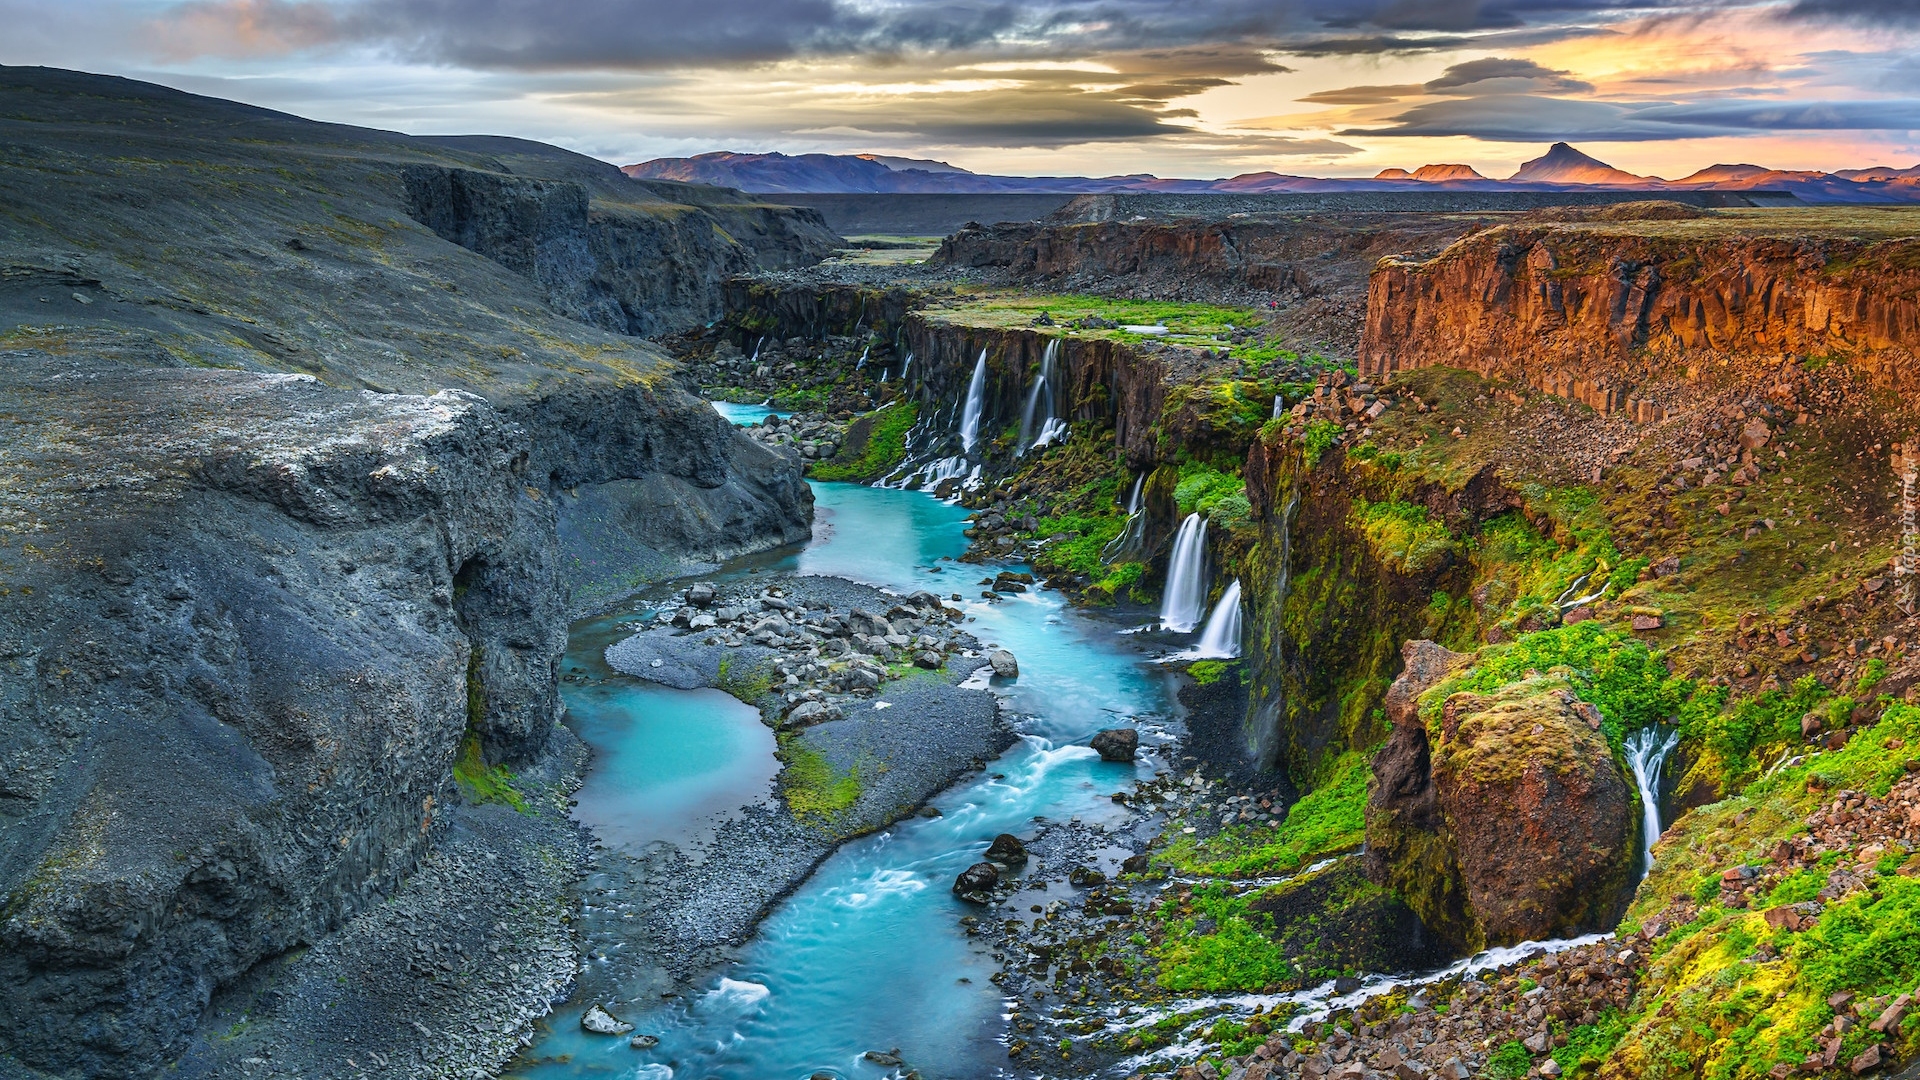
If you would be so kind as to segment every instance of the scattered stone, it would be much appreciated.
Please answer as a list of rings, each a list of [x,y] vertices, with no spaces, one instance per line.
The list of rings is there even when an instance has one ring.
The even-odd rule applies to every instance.
[[[589,1033],[612,1036],[627,1034],[633,1030],[633,1025],[622,1021],[613,1016],[601,1006],[597,1004],[589,1007],[581,1019],[581,1028]]]
[[[952,890],[965,899],[974,900],[976,896],[984,898],[975,902],[985,902],[986,894],[998,884],[999,876],[998,870],[992,863],[983,861],[972,865],[958,876]]]
[[[1133,728],[1114,728],[1098,731],[1089,744],[1105,762],[1132,762],[1136,759],[1138,744],[1138,731]]]
[[[1025,860],[1028,854],[1024,844],[1017,836],[1002,832],[995,837],[986,852],[986,858],[1003,862],[1008,862]]]

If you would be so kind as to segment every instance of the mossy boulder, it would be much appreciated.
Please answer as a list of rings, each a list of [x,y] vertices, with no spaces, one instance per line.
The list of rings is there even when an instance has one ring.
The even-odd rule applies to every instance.
[[[1396,703],[1394,735],[1377,759],[1368,819],[1370,869],[1377,881],[1401,894],[1429,927],[1465,951],[1610,925],[1625,898],[1633,862],[1633,794],[1590,707],[1558,676],[1541,676],[1485,693],[1458,693],[1434,703],[1429,689],[1422,708],[1406,708],[1412,688],[1399,684],[1388,698]],[[1436,684],[1451,668],[1446,657],[1418,657],[1402,678]]]

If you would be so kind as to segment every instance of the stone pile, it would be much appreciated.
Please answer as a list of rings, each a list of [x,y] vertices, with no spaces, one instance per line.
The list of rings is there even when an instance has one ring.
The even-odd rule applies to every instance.
[[[832,695],[868,696],[898,674],[890,668],[904,664],[931,671],[944,668],[952,655],[971,651],[975,641],[956,626],[964,616],[925,590],[900,598],[883,612],[857,606],[840,611],[821,598],[791,597],[778,585],[729,598],[704,581],[686,589],[683,604],[666,617],[669,624],[704,644],[730,647],[757,646],[776,654],[762,666],[769,681],[765,689],[784,698],[784,726],[798,727],[839,717]]]
[[[797,455],[807,462],[830,459],[840,448],[847,427],[822,417],[796,413],[789,417],[770,415],[744,430],[755,440],[776,450]]]
[[[1290,414],[1298,420],[1324,419],[1344,424],[1369,422],[1379,419],[1395,403],[1395,399],[1368,382],[1360,381],[1343,369],[1320,374],[1311,396],[1295,405]]]

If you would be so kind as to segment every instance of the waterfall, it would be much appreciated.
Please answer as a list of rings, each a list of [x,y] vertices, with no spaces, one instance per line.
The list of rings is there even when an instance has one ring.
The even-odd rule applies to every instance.
[[[1283,415],[1284,403],[1282,395],[1276,394],[1273,400],[1272,414],[1272,418],[1278,419]]]
[[[856,366],[856,371],[863,369],[868,359],[871,347],[869,344],[863,351],[858,360]]]
[[[883,385],[889,381],[890,372],[890,368],[883,368],[882,375],[880,381]]]
[[[1184,520],[1177,534],[1170,558],[1160,618],[1164,628],[1183,634],[1192,632],[1204,616],[1206,593],[1206,520],[1196,511]]]
[[[1236,578],[1226,589],[1207,620],[1199,642],[1191,655],[1196,659],[1232,659],[1240,656],[1242,631],[1241,584]]]
[[[1144,540],[1145,516],[1143,512],[1143,486],[1146,475],[1144,471],[1137,475],[1126,505],[1127,517],[1122,531],[1101,552],[1102,561],[1111,564],[1138,555]]]
[[[984,347],[981,351],[972,375],[961,418],[960,437],[963,450],[970,454],[979,440],[979,428],[983,404],[987,354]]]
[[[1640,876],[1650,871],[1652,864],[1652,850],[1662,831],[1659,803],[1660,777],[1667,759],[1678,743],[1678,729],[1662,730],[1656,726],[1648,726],[1628,736],[1624,745],[1625,753],[1642,801],[1643,817],[1643,837]]]
[[[1025,405],[1016,456],[1022,456],[1030,449],[1044,445],[1061,432],[1055,430],[1054,385],[1056,380],[1055,365],[1058,348],[1058,338],[1050,338],[1044,350],[1040,369]],[[1036,415],[1040,418],[1039,426],[1035,425]]]
[[[905,381],[911,366],[913,355],[910,350],[906,355],[902,368],[901,379]]]
[[[1280,519],[1280,547],[1277,578],[1271,608],[1274,628],[1272,649],[1275,670],[1285,666],[1285,608],[1290,592],[1291,523],[1300,499],[1300,489],[1296,480]],[[1280,731],[1286,716],[1285,684],[1280,684],[1259,706],[1248,733],[1254,760],[1262,768],[1273,768],[1280,759]]]

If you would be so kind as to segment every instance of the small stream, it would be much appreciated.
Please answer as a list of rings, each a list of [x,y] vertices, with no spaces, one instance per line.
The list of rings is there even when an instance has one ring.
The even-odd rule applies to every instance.
[[[796,554],[759,567],[840,576],[904,592],[921,588],[973,598],[957,602],[973,619],[966,627],[984,643],[1010,648],[1020,660],[1020,679],[999,687],[1022,738],[984,772],[935,798],[941,818],[914,818],[845,845],[767,919],[736,965],[691,997],[621,1017],[662,1041],[652,1050],[631,1050],[626,1039],[585,1035],[577,1025],[586,1002],[569,1002],[551,1017],[553,1032],[531,1051],[544,1062],[515,1074],[534,1080],[587,1077],[763,1079],[827,1075],[877,1079],[900,1072],[864,1061],[863,1052],[898,1048],[907,1063],[929,1077],[982,1077],[1008,1074],[1001,1033],[1005,1002],[989,977],[998,967],[957,921],[980,910],[953,897],[950,884],[999,831],[1032,835],[1036,817],[1101,825],[1133,813],[1108,797],[1155,768],[1150,754],[1134,765],[1103,763],[1085,743],[1098,729],[1137,722],[1148,745],[1170,738],[1171,677],[1152,660],[1166,645],[1118,633],[1122,626],[1071,610],[1056,593],[1039,588],[992,603],[979,599],[979,580],[999,569],[951,561],[965,551],[965,511],[921,493],[820,483],[813,540]],[[702,822],[740,802],[770,797],[773,740],[751,709],[713,691],[677,691],[610,674],[585,685],[563,684],[574,728],[595,750],[595,765],[578,797],[580,814],[608,845],[636,849],[656,840],[698,841]],[[565,667],[607,672],[598,655],[637,616],[635,607],[576,625]]]

